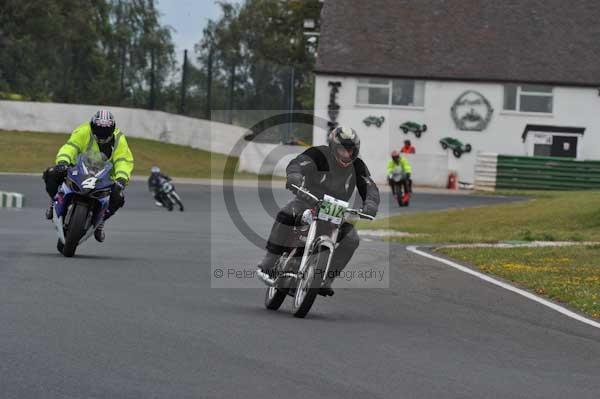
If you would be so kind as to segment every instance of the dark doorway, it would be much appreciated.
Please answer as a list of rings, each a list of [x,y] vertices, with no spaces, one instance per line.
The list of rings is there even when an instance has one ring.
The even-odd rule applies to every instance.
[[[551,148],[550,155],[554,157],[562,157],[577,158],[577,149],[578,137],[570,136],[554,136],[553,139]]]

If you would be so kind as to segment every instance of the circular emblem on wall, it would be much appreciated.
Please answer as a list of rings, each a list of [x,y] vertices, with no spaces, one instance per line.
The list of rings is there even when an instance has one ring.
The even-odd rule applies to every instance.
[[[480,92],[469,90],[461,94],[454,103],[451,108],[451,114],[457,129],[467,131],[482,131],[487,128],[493,113],[493,109],[490,103]]]

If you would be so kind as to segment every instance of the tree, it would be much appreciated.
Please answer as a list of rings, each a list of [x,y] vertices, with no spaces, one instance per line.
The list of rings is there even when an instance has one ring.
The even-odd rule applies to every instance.
[[[161,105],[160,92],[174,66],[174,51],[169,28],[160,25],[157,11],[152,0],[4,0],[0,17],[0,90],[23,94],[32,100],[141,106],[149,103],[150,88],[154,88],[154,105]],[[155,68],[151,68],[151,60],[154,56]]]
[[[207,65],[210,48],[217,49],[214,55],[215,59],[213,63],[215,88],[220,85],[235,93],[236,105],[238,109],[286,109],[291,67],[295,69],[295,103],[296,108],[312,109],[312,71],[314,67],[314,56],[309,50],[303,34],[303,22],[306,17],[318,20],[320,9],[319,0],[293,1],[263,0],[248,0],[242,5],[234,5],[223,1],[219,3],[223,14],[218,21],[212,22],[211,29],[205,30],[203,38],[196,47],[200,64]],[[230,96],[215,94],[215,102]],[[227,103],[218,103],[217,107],[227,107]],[[234,84],[233,91],[231,85],[232,80]]]

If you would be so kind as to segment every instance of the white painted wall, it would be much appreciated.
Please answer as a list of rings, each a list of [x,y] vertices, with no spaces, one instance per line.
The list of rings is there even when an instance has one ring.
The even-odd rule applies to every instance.
[[[7,101],[0,101],[0,129],[9,130],[60,133],[69,133],[76,127],[88,120],[100,108],[108,108],[113,112],[118,126],[128,137],[137,137],[177,144],[224,154],[229,154],[234,146],[243,136],[248,131],[241,127],[157,111],[118,107],[105,107],[94,105],[86,105]]]
[[[357,78],[321,75],[316,77],[315,114],[328,120],[327,109],[330,94],[329,81],[342,81],[338,96],[338,103],[341,107],[338,123],[356,128],[361,138],[361,153],[376,180],[383,181],[385,165],[393,148],[399,149],[407,137],[416,148],[418,156],[423,156],[430,159],[429,166],[414,165],[414,180],[417,184],[436,185],[447,180],[448,170],[457,170],[459,181],[473,183],[475,162],[478,152],[490,152],[513,155],[527,155],[528,143],[523,143],[521,136],[527,124],[586,127],[585,133],[578,143],[578,159],[600,159],[600,100],[597,89],[585,88],[554,87],[553,115],[519,113],[503,111],[503,88],[502,84],[484,83],[428,81],[425,85],[425,104],[423,108],[367,106],[356,106]],[[477,90],[490,102],[494,112],[488,128],[481,132],[459,131],[452,120],[450,109],[457,98],[466,90]],[[449,135],[473,146],[471,154],[463,154],[460,159],[455,158],[450,151],[442,149],[439,140]],[[427,124],[428,130],[418,139],[411,133],[405,135],[398,126],[407,120]],[[370,115],[386,117],[381,129],[374,126],[367,127],[362,123],[363,119]],[[315,144],[325,144],[325,134],[322,130],[315,128],[313,140]],[[439,179],[438,173],[444,173],[443,178]],[[420,170],[425,166],[429,170]]]
[[[247,129],[231,125],[156,111],[118,107],[110,107],[91,105],[5,101],[0,101],[0,129],[7,130],[59,133],[69,133],[76,127],[88,120],[99,108],[108,108],[113,112],[118,126],[127,136],[143,138],[188,146],[217,153],[236,156],[240,155],[239,170],[265,174],[272,173],[279,176],[285,176],[285,169],[290,160],[306,149],[299,146],[287,146],[246,142],[242,137],[247,133]],[[214,176],[221,176],[223,171],[213,170]],[[237,155],[238,150],[243,151]]]
[[[286,168],[290,161],[307,149],[302,146],[281,145],[250,142],[244,148],[239,161],[239,169],[258,174],[272,174],[276,176],[286,176]]]

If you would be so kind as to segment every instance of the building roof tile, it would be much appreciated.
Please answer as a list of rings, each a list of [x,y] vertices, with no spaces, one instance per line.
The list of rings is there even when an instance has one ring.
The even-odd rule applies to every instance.
[[[587,86],[600,86],[600,0],[326,0],[322,11],[321,22],[321,35],[316,69],[316,73],[354,75],[400,77],[429,79],[544,83],[562,85]]]

